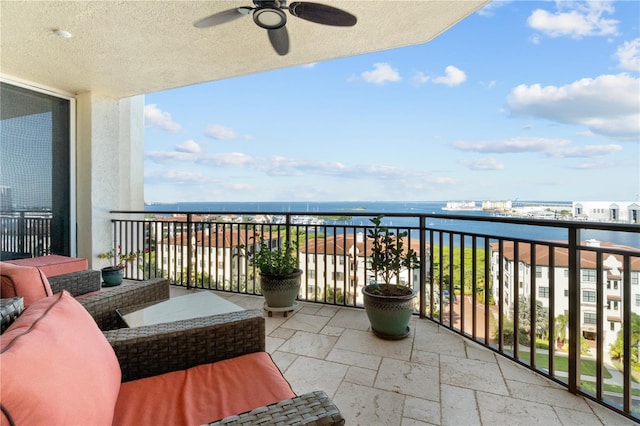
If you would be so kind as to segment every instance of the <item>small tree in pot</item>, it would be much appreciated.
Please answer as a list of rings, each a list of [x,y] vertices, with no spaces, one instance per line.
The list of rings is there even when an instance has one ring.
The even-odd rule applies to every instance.
[[[372,242],[369,268],[374,276],[374,281],[363,288],[364,304],[373,332],[380,337],[388,339],[400,339],[409,335],[410,331],[408,324],[414,310],[414,299],[416,294],[413,289],[400,283],[400,271],[420,268],[420,263],[416,251],[411,248],[405,248],[404,239],[408,234],[407,230],[396,234],[381,224],[383,216],[378,216],[370,220],[375,226],[367,231],[367,238]]]
[[[114,264],[101,268],[101,274],[104,282],[103,286],[107,287],[121,284],[123,280],[124,270],[128,264],[134,262],[140,255],[140,251],[126,253],[122,253],[120,244],[118,246],[118,250],[112,249],[106,252],[96,255],[100,259],[105,259],[112,260]]]
[[[295,305],[295,300],[300,290],[302,270],[298,266],[297,244],[286,241],[279,247],[275,249],[271,249],[264,239],[261,239],[260,246],[253,259],[253,264],[259,269],[261,290],[265,299],[265,308],[271,317],[273,311],[284,312],[284,316],[287,316],[287,312],[292,311]]]

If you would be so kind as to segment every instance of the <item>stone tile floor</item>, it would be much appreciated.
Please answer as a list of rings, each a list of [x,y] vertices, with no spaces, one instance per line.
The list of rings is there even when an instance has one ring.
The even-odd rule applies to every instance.
[[[549,425],[630,425],[634,422],[583,397],[573,395],[557,384],[427,320],[412,319],[410,337],[399,341],[388,341],[377,338],[371,333],[365,311],[358,309],[300,303],[295,311],[285,318],[280,312],[266,318],[266,348],[297,394],[323,389],[341,410],[348,425]],[[214,292],[245,309],[262,309],[263,299],[259,297]],[[172,287],[172,297],[191,291]]]

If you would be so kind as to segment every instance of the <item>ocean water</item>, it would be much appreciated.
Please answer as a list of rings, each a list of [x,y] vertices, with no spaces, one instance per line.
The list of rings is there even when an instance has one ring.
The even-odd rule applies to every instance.
[[[481,211],[445,211],[446,202],[358,202],[335,201],[337,202],[191,202],[150,204],[145,206],[145,211],[164,212],[194,212],[233,213],[237,212],[254,213],[271,213],[275,214],[296,213],[311,215],[327,213],[352,217],[347,221],[327,221],[328,224],[351,226],[370,225],[369,219],[378,214],[386,215],[382,222],[389,226],[418,226],[418,219],[392,215],[396,214],[439,214],[445,216],[441,218],[427,218],[427,226],[437,230],[472,233],[476,234],[539,240],[568,240],[566,229],[543,226],[528,226],[511,224],[447,219],[446,215],[464,215],[479,217],[490,216],[490,213]],[[581,240],[596,239],[640,249],[640,233],[629,233],[602,231],[582,231]]]

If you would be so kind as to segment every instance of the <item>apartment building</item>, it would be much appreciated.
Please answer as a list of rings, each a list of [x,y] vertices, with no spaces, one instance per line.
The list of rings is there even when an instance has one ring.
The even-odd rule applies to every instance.
[[[579,220],[630,223],[640,223],[640,202],[601,201],[575,201],[571,204],[574,217]]]
[[[498,243],[491,243],[492,273],[492,291],[496,304],[501,298],[503,303],[503,313],[509,317],[513,311],[516,291],[519,299],[535,297],[545,309],[550,309],[551,291],[553,291],[553,317],[568,313],[569,277],[568,250],[564,248],[556,248],[551,256],[549,248],[544,245],[533,245],[522,243],[518,244],[517,259],[514,242],[504,242],[501,259]],[[623,297],[623,261],[620,255],[605,252],[607,248],[613,249],[620,248],[637,251],[640,256],[640,250],[590,239],[585,245],[589,247],[604,248],[602,255],[603,310],[601,314],[605,347],[613,343],[622,327]],[[580,295],[581,300],[580,319],[583,336],[589,339],[595,339],[597,320],[597,283],[598,261],[596,252],[582,250],[580,257]],[[640,315],[640,257],[633,257],[631,261],[631,311]],[[502,296],[500,292],[500,264],[501,260],[503,268]]]
[[[213,280],[226,287],[238,282],[238,277],[245,277],[249,271],[250,267],[247,257],[254,249],[259,236],[254,230],[228,226],[218,226],[214,224],[196,224],[197,228],[188,233],[186,228],[176,232],[174,225],[170,222],[162,222],[164,233],[162,238],[157,240],[156,247],[156,254],[160,268],[168,278],[174,281],[181,281],[182,276],[191,262],[191,270],[200,272]],[[167,234],[168,230],[174,232]]]
[[[363,298],[361,289],[375,278],[370,271],[371,242],[366,242],[364,233],[360,232],[355,234],[341,234],[313,239],[305,246],[300,248],[300,266],[303,271],[303,295],[307,294],[309,298],[317,297],[321,298],[326,291],[325,287],[334,288],[344,294],[355,294],[356,298],[355,303],[362,306]],[[419,284],[421,269],[402,270],[397,281],[404,285],[416,286]],[[407,248],[411,248],[419,254],[421,250],[418,240],[406,241]],[[349,301],[353,305],[353,300]]]

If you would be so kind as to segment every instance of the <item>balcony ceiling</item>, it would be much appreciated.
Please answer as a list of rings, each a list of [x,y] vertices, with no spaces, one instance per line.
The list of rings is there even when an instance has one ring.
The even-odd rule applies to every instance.
[[[287,56],[277,56],[269,43],[266,30],[258,27],[249,15],[220,26],[200,30],[192,25],[195,21],[215,13],[235,7],[252,5],[251,1],[4,1],[0,1],[0,71],[3,75],[74,94],[90,91],[103,96],[118,98],[277,69],[427,42],[486,4],[487,0],[364,1],[316,1],[346,10],[357,16],[359,22],[353,27],[334,27],[317,24],[287,14],[290,50]],[[57,27],[72,33],[72,38],[62,38],[52,33]]]

